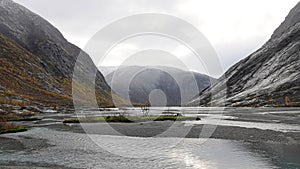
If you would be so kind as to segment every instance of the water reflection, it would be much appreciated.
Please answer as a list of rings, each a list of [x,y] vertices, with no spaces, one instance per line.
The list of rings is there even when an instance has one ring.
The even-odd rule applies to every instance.
[[[15,152],[1,152],[0,161],[11,161],[43,163],[47,163],[79,168],[159,168],[189,168],[193,169],[204,168],[220,168],[224,169],[229,168],[276,168],[271,164],[269,159],[264,159],[250,152],[244,147],[243,143],[226,140],[220,140],[210,139],[203,144],[198,144],[202,142],[197,139],[185,139],[173,148],[168,146],[170,142],[178,141],[174,138],[133,138],[122,136],[106,136],[96,135],[93,137],[98,137],[99,142],[96,145],[87,135],[67,132],[60,132],[43,128],[36,128],[24,133],[12,134],[5,135],[7,137],[19,139],[20,137],[46,139],[48,144],[53,145],[49,147],[40,149],[35,151],[33,150],[27,151],[27,150]],[[134,156],[139,158],[129,158]]]

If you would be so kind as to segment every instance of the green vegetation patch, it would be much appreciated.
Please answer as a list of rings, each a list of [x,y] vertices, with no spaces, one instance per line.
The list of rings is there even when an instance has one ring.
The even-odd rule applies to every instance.
[[[126,123],[130,123],[134,121],[129,120],[129,117],[121,116],[107,116],[103,118],[106,120],[104,121],[109,122],[117,122]]]
[[[180,116],[160,116],[153,121],[180,121],[195,120],[196,118],[197,117],[192,117]]]
[[[77,119],[66,119],[62,122],[65,123],[79,123],[81,122]]]
[[[13,118],[8,120],[11,121],[37,121],[41,119],[36,118],[22,117],[17,117],[19,118]]]
[[[14,133],[27,131],[27,129],[23,126],[17,126],[13,124],[2,124],[0,127],[0,134],[10,133]]]
[[[67,119],[62,122],[65,123],[89,123],[106,122],[111,123],[115,122],[124,123],[141,122],[154,121],[180,121],[195,120],[199,120],[199,118],[197,117],[176,116],[171,115],[153,116],[125,116],[121,115],[119,116],[112,116],[94,117],[89,117],[77,119],[78,118]]]

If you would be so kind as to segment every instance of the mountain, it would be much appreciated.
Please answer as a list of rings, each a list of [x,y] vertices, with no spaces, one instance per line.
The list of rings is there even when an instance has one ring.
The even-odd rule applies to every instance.
[[[191,72],[169,67],[152,67],[130,66],[118,67],[114,72],[109,74],[105,77],[112,90],[122,97],[127,99],[135,103],[151,103],[152,106],[163,106],[161,105],[175,106],[184,105],[190,100],[198,93],[211,85],[210,80],[216,80],[205,75],[199,73]],[[151,101],[151,92],[157,89],[163,93],[155,93]]]
[[[96,74],[94,86],[96,90],[96,95],[99,105],[104,106],[112,105],[110,92],[110,88],[107,84],[102,74],[99,72],[89,56],[74,45],[68,42],[58,30],[48,22],[36,14],[35,14],[24,7],[10,0],[0,0],[0,65],[0,103],[19,104],[65,105],[73,103],[72,96],[72,83],[74,67],[79,53],[82,58],[79,63],[78,61],[76,66],[84,78],[84,74]],[[80,85],[79,93],[84,96],[90,86],[79,80],[75,82]]]
[[[108,75],[118,69],[118,67],[112,66],[101,66],[97,68],[99,69],[99,70],[104,76],[104,77]]]
[[[224,105],[231,106],[300,106],[300,3],[298,3],[291,11],[282,24],[274,32],[270,40],[255,52],[229,69],[220,79],[218,79],[215,85],[201,93],[199,97],[194,98],[189,104],[193,106],[197,105],[210,106],[220,106]]]

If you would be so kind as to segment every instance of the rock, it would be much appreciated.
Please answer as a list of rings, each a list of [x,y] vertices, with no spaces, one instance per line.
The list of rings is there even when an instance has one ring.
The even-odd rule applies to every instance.
[[[1,85],[0,86],[0,90],[5,91],[7,89]]]
[[[217,106],[296,106],[300,106],[300,2],[292,10],[281,25],[277,28],[269,41],[258,50],[252,54],[236,64],[227,71],[222,78],[218,79],[215,85],[203,92],[197,97],[190,102],[190,105]]]

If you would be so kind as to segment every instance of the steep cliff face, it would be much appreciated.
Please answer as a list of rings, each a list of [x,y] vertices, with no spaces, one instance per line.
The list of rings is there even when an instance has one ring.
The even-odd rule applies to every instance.
[[[124,66],[107,75],[106,79],[108,83],[115,92],[119,95],[130,100],[135,103],[150,103],[149,97],[151,96],[151,92],[155,90],[161,90],[164,94],[165,100],[166,98],[166,103],[158,101],[160,98],[156,99],[157,101],[151,102],[152,106],[162,106],[166,105],[171,106],[179,106],[187,104],[195,95],[195,93],[199,92],[203,90],[211,85],[211,81],[216,80],[208,76],[198,73],[186,71],[174,68],[168,67],[152,67],[130,66]]]
[[[277,28],[269,41],[258,50],[229,69],[222,78],[218,79],[216,84],[202,93],[191,101],[189,105],[195,105],[218,106],[222,105],[233,106],[263,106],[267,105],[272,106],[300,106],[300,2],[291,11],[279,28]]]
[[[283,22],[281,24],[274,32],[272,36],[272,38],[275,38],[280,36],[287,31],[297,24],[300,20],[300,7],[299,2],[290,12]]]
[[[32,100],[42,103],[61,104],[72,104],[72,81],[74,68],[77,57],[81,51],[78,47],[68,42],[59,31],[48,22],[39,16],[33,13],[24,7],[9,0],[0,0],[0,20],[1,60],[1,70],[0,74],[1,78],[2,100],[7,101],[11,100],[9,92],[25,102]],[[97,98],[103,106],[111,104],[110,89],[101,73],[97,69],[88,54],[82,53],[84,58],[78,65],[79,71],[86,73],[91,73],[95,72],[96,76],[95,84]],[[40,97],[33,96],[34,93],[38,93],[41,91],[45,91],[38,96]],[[24,77],[32,78],[33,80],[24,81]],[[18,83],[18,86],[13,86],[9,83]],[[47,98],[51,96],[51,101]],[[8,72],[9,69],[13,72]]]

